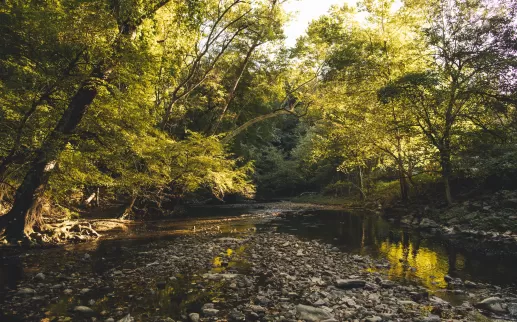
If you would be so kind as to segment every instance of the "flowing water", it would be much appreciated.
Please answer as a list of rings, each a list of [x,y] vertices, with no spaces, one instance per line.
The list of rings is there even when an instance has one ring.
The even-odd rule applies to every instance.
[[[242,208],[214,208],[193,208],[188,213],[188,218],[147,222],[132,225],[129,230],[111,235],[109,239],[103,239],[93,242],[41,250],[32,250],[21,253],[4,252],[0,269],[0,305],[2,300],[2,295],[9,288],[15,288],[18,281],[40,270],[66,270],[67,265],[72,259],[67,254],[85,252],[92,254],[92,265],[84,268],[100,273],[112,268],[129,256],[133,256],[144,247],[148,249],[160,248],[160,241],[174,239],[177,235],[197,233],[207,230],[216,230],[228,237],[242,232],[257,233],[272,231],[294,235],[302,239],[317,239],[334,245],[342,251],[384,259],[390,263],[388,271],[389,278],[402,283],[416,283],[438,292],[446,287],[444,276],[449,275],[476,282],[489,283],[504,286],[517,286],[517,257],[508,255],[484,255],[480,252],[453,247],[436,236],[424,235],[419,232],[402,228],[387,221],[383,217],[368,213],[341,211],[337,210],[287,211],[271,209],[262,210]],[[60,310],[60,305],[65,306],[70,299],[64,298],[50,309],[56,311]],[[176,304],[167,302],[170,309],[174,310]],[[176,291],[183,289],[178,285],[173,285]]]

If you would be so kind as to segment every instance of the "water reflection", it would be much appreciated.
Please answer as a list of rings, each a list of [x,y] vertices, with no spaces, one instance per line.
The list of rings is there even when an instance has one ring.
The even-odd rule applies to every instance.
[[[297,235],[303,238],[314,239],[320,239],[333,244],[344,250],[362,255],[368,255],[378,258],[384,258],[390,263],[390,267],[387,271],[390,277],[401,282],[419,283],[428,288],[433,289],[445,288],[447,284],[444,280],[444,275],[449,275],[472,280],[503,285],[507,286],[511,284],[517,286],[517,258],[513,256],[504,256],[500,255],[488,256],[472,251],[457,248],[440,239],[438,236],[424,235],[416,231],[406,230],[389,223],[380,216],[361,213],[351,213],[340,211],[313,211],[304,215],[287,214],[273,224],[278,231]]]

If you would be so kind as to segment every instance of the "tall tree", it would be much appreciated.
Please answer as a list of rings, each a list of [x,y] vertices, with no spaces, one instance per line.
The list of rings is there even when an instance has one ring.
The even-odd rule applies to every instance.
[[[418,126],[432,144],[438,151],[446,199],[449,204],[453,203],[450,181],[452,173],[453,140],[469,122],[469,116],[483,109],[487,102],[484,98],[489,97],[496,99],[504,97],[507,93],[507,87],[512,80],[507,77],[512,73],[515,57],[515,51],[509,50],[503,39],[514,36],[510,30],[515,16],[512,10],[504,2],[499,4],[475,0],[442,0],[431,3],[428,7],[429,18],[428,25],[424,30],[427,42],[431,50],[433,59],[427,72],[405,75],[382,91],[385,97],[402,97],[403,101],[415,116]]]
[[[153,17],[157,10],[168,4],[168,0],[150,2],[143,4],[128,4],[116,1],[111,3],[112,8],[100,6],[100,9],[114,12],[111,16],[113,29],[106,36],[113,36],[110,46],[103,49],[107,51],[98,56],[96,60],[89,62],[92,66],[89,77],[81,82],[76,89],[58,123],[35,152],[35,156],[22,182],[16,191],[15,200],[12,208],[7,214],[1,217],[2,225],[5,229],[7,237],[17,239],[23,237],[25,228],[31,226],[29,212],[44,190],[52,171],[55,167],[58,157],[70,140],[85,114],[99,92],[99,88],[109,82],[111,74],[120,61],[120,57],[127,53],[138,39],[137,35],[138,29],[146,20]]]

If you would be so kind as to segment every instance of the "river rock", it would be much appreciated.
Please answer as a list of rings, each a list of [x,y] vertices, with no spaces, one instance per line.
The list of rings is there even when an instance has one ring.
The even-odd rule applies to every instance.
[[[45,280],[46,276],[42,273],[38,273],[35,277],[35,279],[42,281]]]
[[[366,281],[357,279],[338,279],[336,282],[336,286],[343,289],[363,288],[366,284]]]
[[[440,322],[441,320],[442,319],[438,316],[432,314],[427,317],[423,319],[423,322]]]
[[[200,321],[200,317],[198,313],[190,313],[189,316],[189,321],[194,322],[198,322]]]
[[[88,315],[93,315],[95,312],[90,308],[86,306],[77,306],[75,307],[74,307],[73,311],[81,314]]]
[[[314,322],[326,320],[331,319],[333,319],[333,317],[329,312],[324,309],[300,304],[296,306],[296,310],[297,316],[298,319],[303,320],[310,322]]]
[[[18,295],[32,295],[36,293],[36,291],[34,289],[30,288],[20,288],[17,292]]]
[[[219,310],[215,309],[215,307],[213,303],[207,303],[203,305],[202,309],[202,313],[206,316],[215,316],[218,314]]]
[[[513,317],[517,317],[517,303],[509,303],[507,306],[508,311]]]
[[[267,310],[263,307],[258,305],[250,305],[249,307],[253,312],[260,313],[265,313],[266,311]]]
[[[375,316],[371,317],[367,317],[365,320],[365,322],[381,322],[382,320],[382,318],[378,316]]]
[[[246,317],[245,316],[242,312],[237,311],[233,311],[229,314],[229,318],[228,316],[230,322],[235,322],[246,321]]]
[[[477,284],[471,281],[467,280],[464,282],[464,286],[468,288],[477,288],[478,286]]]
[[[479,308],[480,309],[489,311],[495,313],[506,313],[506,309],[503,306],[503,301],[501,298],[497,297],[489,297],[476,304],[475,307]]]
[[[439,227],[439,224],[432,220],[427,218],[423,218],[419,224],[420,228],[435,228]]]
[[[134,320],[133,316],[132,318],[130,314],[128,314],[121,319],[116,322],[133,322]]]

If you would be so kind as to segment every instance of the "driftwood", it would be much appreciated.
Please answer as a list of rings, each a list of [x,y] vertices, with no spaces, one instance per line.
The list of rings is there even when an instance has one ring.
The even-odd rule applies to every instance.
[[[92,227],[91,223],[86,221],[78,221],[66,220],[68,221],[44,225],[41,232],[34,232],[29,236],[36,241],[44,243],[60,243],[73,241],[78,242],[99,238],[101,235],[94,229]]]

